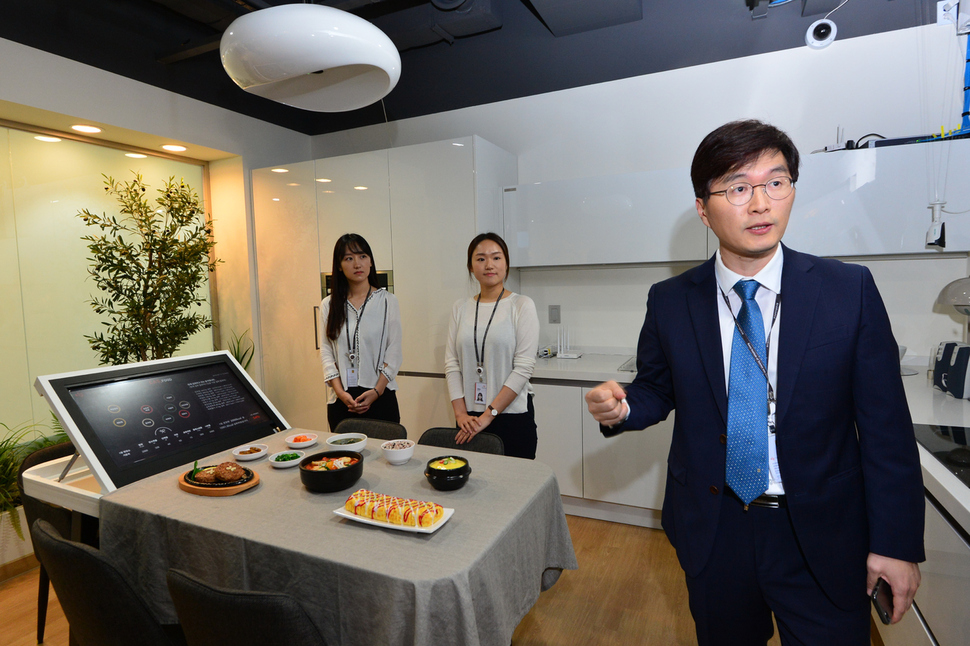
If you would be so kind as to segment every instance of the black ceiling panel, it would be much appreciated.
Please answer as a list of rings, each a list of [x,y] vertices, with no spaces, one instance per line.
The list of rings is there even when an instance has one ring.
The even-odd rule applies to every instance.
[[[471,35],[453,37],[402,51],[402,75],[398,86],[381,103],[347,113],[330,114],[307,112],[249,94],[236,86],[223,71],[217,49],[210,49],[232,16],[289,0],[33,0],[0,3],[0,37],[11,40],[307,134],[321,134],[382,122],[396,120],[767,52],[804,46],[805,31],[820,15],[802,16],[802,0],[772,5],[765,18],[753,20],[745,0],[641,0],[643,18],[601,28],[605,17],[586,11],[587,29],[582,26],[583,11],[572,11],[567,17],[570,34],[557,37],[543,21],[540,9],[526,0],[487,0],[489,12],[499,17],[502,26]],[[830,17],[838,26],[839,40],[926,24],[936,19],[934,0],[851,0]],[[347,6],[393,31],[413,28],[400,16],[443,12],[435,5],[417,0],[326,0],[325,4]],[[683,100],[704,100],[702,87]],[[185,57],[168,63],[159,60],[180,53]],[[475,0],[458,1],[458,12]],[[435,0],[438,6],[450,5],[446,0]]]

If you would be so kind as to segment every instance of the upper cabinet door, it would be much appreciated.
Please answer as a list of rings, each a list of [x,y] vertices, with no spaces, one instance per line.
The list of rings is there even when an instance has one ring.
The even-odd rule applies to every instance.
[[[319,228],[319,250],[321,272],[331,273],[335,243],[343,234],[354,233],[363,236],[371,247],[378,272],[393,268],[390,213],[387,150],[376,151],[316,160],[314,164],[317,215]]]
[[[787,245],[800,251],[825,256],[850,256],[891,254],[932,253],[942,249],[926,246],[926,234],[932,220],[929,206],[932,201],[946,202],[944,209],[956,212],[970,209],[970,139],[803,155],[794,206],[784,240]],[[946,232],[946,251],[970,251],[970,220],[967,216],[943,213]]]
[[[505,239],[510,248],[512,266],[525,267],[685,261],[703,260],[708,256],[705,227],[697,215],[688,169],[670,169],[656,171],[519,185],[507,187],[504,194],[505,220]]]
[[[453,140],[396,148],[389,151],[391,213],[395,290],[400,306],[403,324],[404,370],[442,374],[444,367],[444,348],[447,341],[449,319],[454,301],[472,294],[466,267],[466,247],[475,234],[475,185],[473,171],[473,141],[471,136]]]

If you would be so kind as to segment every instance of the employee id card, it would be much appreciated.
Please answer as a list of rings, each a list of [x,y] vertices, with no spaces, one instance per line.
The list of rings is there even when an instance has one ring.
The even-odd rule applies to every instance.
[[[482,382],[476,382],[475,385],[475,398],[474,400],[475,404],[480,404],[484,405],[488,401],[487,396],[487,384]]]
[[[346,387],[357,387],[359,382],[358,372],[355,367],[348,368],[347,377],[347,383]]]
[[[775,407],[774,402],[770,402],[768,416],[768,450],[769,468],[771,480],[775,482],[781,482],[780,470],[777,457],[776,440],[775,413]]]

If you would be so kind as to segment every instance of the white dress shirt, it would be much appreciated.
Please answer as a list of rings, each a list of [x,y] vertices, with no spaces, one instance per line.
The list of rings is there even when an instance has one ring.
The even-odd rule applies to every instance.
[[[728,269],[723,263],[720,250],[716,252],[715,274],[719,292],[713,296],[717,299],[723,357],[726,393],[729,391],[730,367],[736,316],[741,306],[741,297],[732,289],[738,281],[746,278],[756,280],[760,286],[754,297],[761,311],[769,347],[767,367],[769,382],[777,395],[777,368],[778,344],[782,307],[779,307],[778,315],[772,326],[772,315],[774,311],[776,297],[780,295],[784,253],[779,246],[774,255],[763,269],[753,276],[742,276]],[[784,495],[784,487],[780,479],[775,479],[769,468],[769,484],[765,493],[771,495]],[[724,300],[722,293],[727,295],[730,305],[730,310]]]
[[[376,387],[380,374],[384,374],[388,381],[387,388],[395,391],[399,388],[395,378],[403,360],[401,317],[398,303],[394,295],[381,288],[373,291],[363,307],[363,313],[347,301],[347,316],[338,338],[332,340],[326,337],[327,323],[330,311],[331,296],[324,297],[320,307],[321,359],[325,381],[339,377],[346,391],[349,381],[350,353],[354,343],[354,332],[359,323],[359,359],[356,366],[358,373],[358,386],[369,389]],[[328,404],[336,403],[336,393],[328,385]]]

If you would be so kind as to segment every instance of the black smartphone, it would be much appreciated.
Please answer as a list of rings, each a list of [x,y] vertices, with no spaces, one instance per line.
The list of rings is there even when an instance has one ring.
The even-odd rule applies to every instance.
[[[893,612],[893,596],[891,587],[884,579],[880,577],[873,589],[871,597],[872,603],[882,623],[887,625],[891,623]]]

